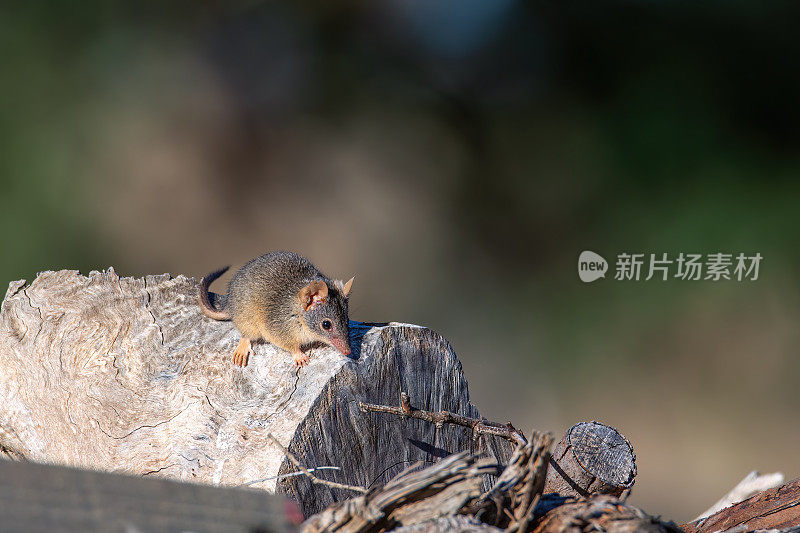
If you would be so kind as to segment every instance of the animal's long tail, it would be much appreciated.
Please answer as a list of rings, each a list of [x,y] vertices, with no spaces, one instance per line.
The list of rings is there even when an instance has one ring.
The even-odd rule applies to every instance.
[[[223,310],[216,309],[212,303],[209,294],[209,288],[212,282],[224,274],[230,267],[230,265],[206,275],[201,281],[199,289],[198,300],[201,309],[206,316],[216,320],[230,320],[230,314]]]

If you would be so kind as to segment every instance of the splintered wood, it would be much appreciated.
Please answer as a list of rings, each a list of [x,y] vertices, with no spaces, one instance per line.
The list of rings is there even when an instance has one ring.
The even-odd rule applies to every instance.
[[[335,531],[352,532],[388,531],[397,527],[414,525],[456,514],[469,502],[480,496],[484,476],[498,473],[498,464],[493,459],[479,458],[465,452],[450,456],[423,470],[416,470],[420,465],[415,465],[400,474],[382,487],[372,490],[365,495],[332,505],[321,513],[312,517],[303,524],[303,532]]]
[[[550,434],[535,433],[529,443],[517,447],[507,466],[492,488],[472,506],[476,516],[493,525],[502,527],[511,532],[527,531],[535,516],[534,512],[543,491],[551,454],[550,450],[553,440]]]

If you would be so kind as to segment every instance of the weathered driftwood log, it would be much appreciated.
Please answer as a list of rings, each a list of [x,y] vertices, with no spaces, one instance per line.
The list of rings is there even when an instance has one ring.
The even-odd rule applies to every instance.
[[[25,532],[79,532],[90,531],[131,532],[180,531],[245,533],[259,531],[281,532],[295,530],[302,518],[298,507],[284,498],[261,491],[201,486],[153,478],[141,478],[24,462],[0,460],[0,528],[4,533]]]
[[[187,277],[154,276],[122,279],[111,269],[84,277],[75,271],[43,272],[27,287],[24,281],[11,282],[0,312],[0,452],[12,458],[223,485],[243,485],[287,492],[298,500],[306,516],[354,493],[313,485],[305,476],[275,479],[279,475],[297,471],[285,454],[267,435],[272,434],[306,467],[331,466],[341,470],[319,470],[314,474],[334,481],[366,487],[383,483],[415,461],[431,463],[458,451],[484,452],[501,461],[510,450],[507,443],[488,436],[474,440],[470,429],[452,426],[438,428],[425,422],[358,410],[359,402],[396,404],[404,391],[419,408],[479,416],[469,401],[467,384],[455,353],[445,339],[427,328],[399,324],[375,325],[352,323],[350,359],[329,348],[314,349],[309,366],[297,371],[287,353],[268,344],[257,345],[248,367],[234,367],[229,359],[239,337],[231,324],[204,318],[196,303],[197,282]]]
[[[633,486],[637,472],[633,447],[616,429],[598,422],[581,422],[571,427],[553,451],[544,491],[546,493],[557,493],[563,496],[587,496],[591,494],[611,494],[618,497]]]
[[[767,490],[709,516],[681,526],[686,533],[701,533],[719,531],[783,530],[800,526],[800,477],[778,487]]]

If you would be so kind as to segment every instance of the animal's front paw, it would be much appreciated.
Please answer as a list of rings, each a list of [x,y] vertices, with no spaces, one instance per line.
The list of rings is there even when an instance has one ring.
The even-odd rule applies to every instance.
[[[247,365],[250,356],[254,354],[250,341],[246,339],[242,339],[237,347],[234,352],[232,360],[233,364],[242,367]]]
[[[301,351],[299,351],[292,354],[293,356],[294,363],[296,367],[301,368],[308,364],[309,360],[309,356]]]

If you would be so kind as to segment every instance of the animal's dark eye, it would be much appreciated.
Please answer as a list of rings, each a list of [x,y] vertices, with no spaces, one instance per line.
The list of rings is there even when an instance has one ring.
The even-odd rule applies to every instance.
[[[332,324],[330,320],[324,319],[326,320],[323,320],[321,325],[324,330],[330,330],[332,326]]]

